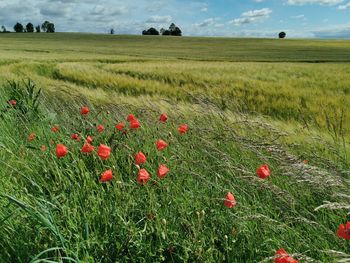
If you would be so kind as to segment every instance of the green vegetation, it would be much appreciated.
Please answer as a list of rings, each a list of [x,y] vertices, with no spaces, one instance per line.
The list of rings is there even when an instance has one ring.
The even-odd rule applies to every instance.
[[[193,38],[119,36],[79,34],[3,34],[1,38],[0,71],[0,168],[0,262],[70,262],[270,262],[278,249],[283,247],[301,262],[330,262],[350,258],[349,242],[338,238],[336,234],[339,225],[347,222],[349,209],[350,133],[349,41]],[[97,154],[85,157],[80,151],[86,135],[93,135],[95,147],[102,143],[112,146],[113,155],[106,161],[101,161]],[[145,167],[153,178],[144,186],[137,185],[137,170],[132,156],[141,149],[147,156]],[[114,125],[124,120],[131,112],[141,121],[142,129],[123,135],[115,130]],[[272,174],[268,180],[259,180],[255,173],[261,163],[268,163]],[[55,156],[56,143],[64,143],[69,149],[69,154],[60,160]],[[236,197],[237,205],[230,210],[222,204],[229,190]],[[102,172],[111,168],[115,177],[111,182],[101,184],[98,179]],[[165,162],[171,171],[162,181],[156,177],[157,168]],[[159,138],[166,140],[170,146],[163,152],[156,152],[155,141]],[[181,136],[176,128],[183,123],[189,124],[190,132]],[[86,117],[80,116],[80,107],[87,104],[92,112]],[[165,124],[159,123],[158,118],[163,111],[168,113],[169,121]],[[78,133],[82,139],[78,142],[69,138],[71,133]],[[96,130],[98,123],[107,128],[100,135]],[[53,134],[51,127],[57,124],[61,129]],[[17,106],[7,104],[10,99],[17,99]],[[36,139],[27,141],[30,133],[36,133]],[[34,83],[43,90],[41,95],[34,87]],[[45,152],[40,151],[42,144],[48,148]],[[33,81],[22,83],[23,78]]]

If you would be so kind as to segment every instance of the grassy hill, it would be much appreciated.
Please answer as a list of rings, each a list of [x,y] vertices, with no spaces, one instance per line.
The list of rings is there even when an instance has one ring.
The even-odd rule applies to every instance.
[[[350,89],[349,84],[350,41],[205,38],[95,35],[91,34],[0,34],[0,41],[0,95],[0,232],[0,262],[43,262],[47,260],[66,262],[270,262],[279,248],[283,247],[301,262],[330,262],[350,258],[349,244],[336,235],[339,225],[346,223],[349,206]],[[142,187],[137,181],[138,168],[134,163],[134,155],[141,150],[147,155],[147,162],[142,166],[152,175],[150,181]],[[34,93],[26,93],[25,79],[31,79],[42,91],[37,109]],[[94,137],[95,152],[87,156],[80,151],[88,134]],[[101,143],[112,148],[111,157],[103,162],[96,152]],[[257,178],[256,169],[266,162],[272,172],[268,180]],[[132,112],[141,123],[140,130],[129,130],[126,118]],[[228,191],[236,197],[237,205],[229,210],[223,203]],[[66,145],[70,152],[63,158],[57,158],[55,151],[57,143]],[[102,172],[111,168],[115,177],[105,184],[99,181]],[[171,171],[163,180],[156,176],[160,164],[166,164]],[[156,139],[164,139],[170,145],[163,151],[156,151]],[[120,122],[126,122],[128,133],[124,135],[113,127]],[[177,128],[185,122],[190,128],[188,133],[179,135]],[[90,109],[89,116],[80,116],[80,108],[86,104]],[[159,123],[159,114],[168,112],[168,123]],[[79,134],[80,142],[70,139],[72,133]],[[61,129],[56,134],[50,130],[55,124]],[[7,103],[14,98],[19,103],[13,107]],[[96,127],[102,124],[106,129],[100,134]],[[35,140],[27,139],[34,132]]]

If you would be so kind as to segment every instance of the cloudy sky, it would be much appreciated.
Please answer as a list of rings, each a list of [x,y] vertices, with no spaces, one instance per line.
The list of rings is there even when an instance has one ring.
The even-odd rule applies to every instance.
[[[8,29],[12,29],[14,24],[18,21],[24,24],[31,22],[35,25],[47,20],[55,23],[56,31],[106,33],[110,28],[114,28],[117,34],[139,34],[142,30],[152,26],[157,28],[168,27],[172,21],[182,29],[184,35],[217,36],[274,37],[280,31],[286,31],[289,37],[350,38],[350,0],[208,0],[204,1],[196,0],[129,0],[125,1],[117,0],[0,0],[0,25],[5,25]]]

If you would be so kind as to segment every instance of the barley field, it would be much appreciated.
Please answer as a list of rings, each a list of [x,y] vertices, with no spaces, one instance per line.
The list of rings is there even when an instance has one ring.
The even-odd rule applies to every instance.
[[[0,262],[278,262],[274,254],[282,247],[299,262],[350,262],[350,242],[339,235],[338,228],[349,220],[350,187],[350,40],[300,40],[127,36],[67,33],[45,34],[0,34]],[[256,172],[262,164],[267,164],[271,172],[267,179],[260,179]],[[83,151],[87,136],[93,137],[91,154]],[[111,155],[103,158],[101,144],[110,147]],[[141,151],[148,161],[139,163],[134,157]],[[136,129],[128,114],[133,114],[141,127]],[[140,179],[141,169],[148,171],[150,179]],[[158,170],[163,164],[169,169],[165,176]],[[159,139],[166,142],[167,148],[159,150]],[[234,194],[235,204],[227,199],[228,192]],[[165,112],[168,120],[159,121],[159,116]],[[111,171],[114,178],[103,179]],[[88,107],[89,114],[83,113],[82,107]]]

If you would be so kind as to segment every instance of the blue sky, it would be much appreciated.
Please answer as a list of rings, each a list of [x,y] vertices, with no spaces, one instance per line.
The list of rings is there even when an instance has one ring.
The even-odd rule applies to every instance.
[[[205,1],[179,0],[130,0],[126,1],[110,0],[0,0],[0,25],[4,25],[10,30],[17,21],[25,24],[31,22],[37,25],[45,20],[54,22],[58,31],[107,33],[110,28],[114,28],[117,34],[139,34],[142,30],[150,27],[165,28],[172,22],[178,25],[186,36],[216,36],[275,37],[278,32],[285,31],[288,37],[299,38],[350,38],[350,0],[209,0]]]

